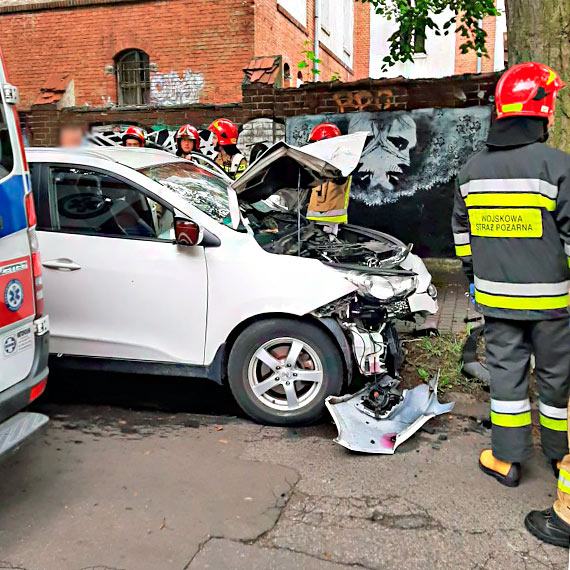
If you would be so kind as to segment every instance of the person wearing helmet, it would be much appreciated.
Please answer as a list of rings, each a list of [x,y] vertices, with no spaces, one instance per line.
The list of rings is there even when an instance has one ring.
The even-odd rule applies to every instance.
[[[190,124],[186,124],[179,128],[176,134],[176,146],[177,148],[176,155],[183,158],[188,158],[193,151],[198,151],[200,147],[200,138],[197,129]]]
[[[212,122],[208,128],[208,130],[215,134],[217,140],[215,148],[218,152],[215,162],[233,179],[238,179],[247,168],[247,162],[244,156],[237,147],[238,129],[234,123],[228,119],[221,118]]]
[[[528,62],[509,68],[499,80],[496,90],[497,119],[490,128],[485,148],[469,160],[458,175],[452,222],[455,247],[470,283],[474,285],[475,302],[485,318],[486,360],[491,378],[492,449],[483,450],[478,461],[481,470],[509,487],[518,486],[522,463],[527,460],[532,450],[531,434],[532,424],[528,388],[531,353],[535,355],[535,371],[538,383],[542,449],[556,472],[557,464],[568,452],[567,427],[567,409],[570,384],[570,335],[569,302],[570,268],[570,155],[545,145],[549,130],[552,125],[557,94],[565,85],[555,71],[540,63]],[[566,457],[560,472],[562,497],[552,511],[530,513],[526,523],[532,533],[544,540],[559,540],[562,534],[567,547],[570,534],[570,511],[564,505],[570,506],[570,458]]]
[[[144,131],[140,128],[135,126],[130,126],[125,132],[122,137],[122,145],[126,147],[145,147],[145,135]]]
[[[347,178],[326,181],[312,190],[306,217],[322,225],[325,232],[337,236],[339,224],[347,223],[348,206],[351,184],[351,176]],[[323,123],[314,127],[309,136],[309,143],[315,142],[336,137],[342,135],[339,129],[334,123]]]

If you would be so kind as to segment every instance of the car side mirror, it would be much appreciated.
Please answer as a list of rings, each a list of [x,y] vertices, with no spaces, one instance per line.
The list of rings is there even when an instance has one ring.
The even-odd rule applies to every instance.
[[[202,239],[203,235],[198,224],[186,218],[175,218],[175,233],[176,243],[179,245],[191,246],[198,245]]]

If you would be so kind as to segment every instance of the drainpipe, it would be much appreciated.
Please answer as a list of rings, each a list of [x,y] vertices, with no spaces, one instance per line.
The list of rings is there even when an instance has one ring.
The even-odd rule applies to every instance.
[[[482,58],[480,52],[477,57],[477,73],[480,74],[482,70]],[[481,29],[483,26],[483,20],[481,19],[479,19],[478,23],[478,27]]]
[[[320,27],[320,0],[314,0],[314,47],[313,51],[315,56],[315,59],[319,59],[319,49]],[[319,81],[319,73],[313,73],[313,81],[315,82]],[[319,63],[315,62],[313,69],[315,71],[319,71]]]

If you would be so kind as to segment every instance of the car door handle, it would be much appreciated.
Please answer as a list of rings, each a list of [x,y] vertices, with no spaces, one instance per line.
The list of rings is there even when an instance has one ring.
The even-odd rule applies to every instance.
[[[70,259],[66,258],[57,258],[59,259],[50,260],[43,262],[43,266],[47,268],[54,269],[62,271],[75,271],[81,269],[81,266]]]

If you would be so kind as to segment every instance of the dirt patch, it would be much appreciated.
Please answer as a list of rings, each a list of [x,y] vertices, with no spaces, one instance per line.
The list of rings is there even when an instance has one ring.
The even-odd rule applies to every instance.
[[[440,371],[439,388],[442,393],[450,391],[459,391],[479,396],[483,390],[483,386],[475,380],[466,378],[461,372],[462,360],[462,350],[466,337],[466,333],[447,333],[439,336],[428,336],[420,338],[403,337],[402,341],[405,352],[405,361],[401,370],[402,382],[402,387],[411,388],[426,382]]]

